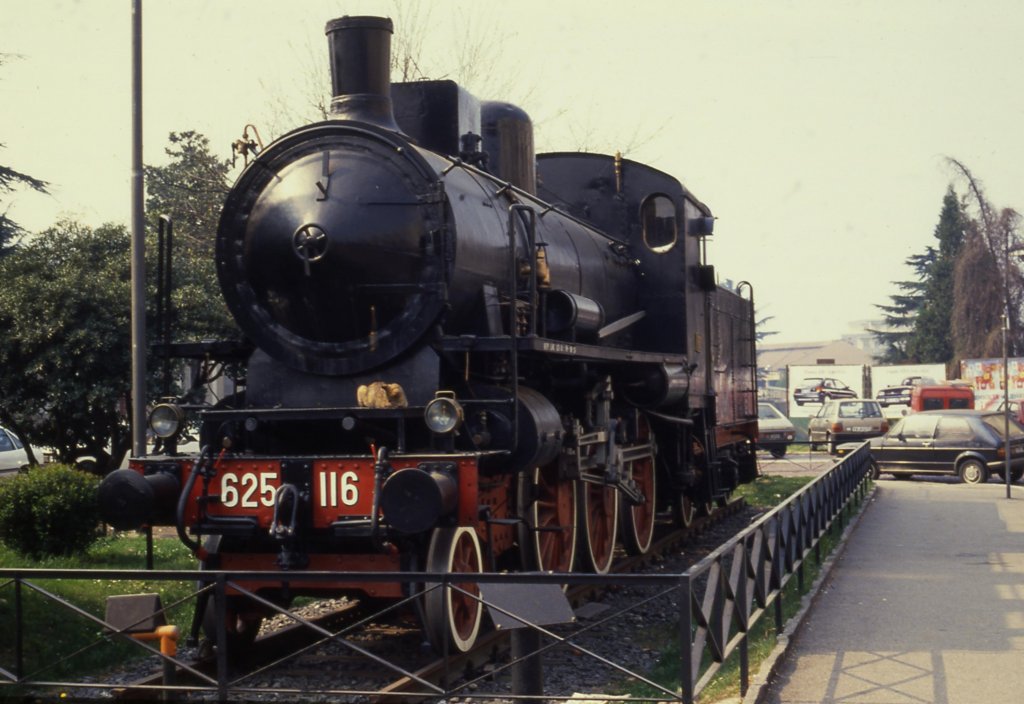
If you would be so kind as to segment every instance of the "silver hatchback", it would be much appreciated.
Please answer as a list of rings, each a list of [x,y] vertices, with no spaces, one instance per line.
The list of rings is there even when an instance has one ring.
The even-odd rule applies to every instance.
[[[809,442],[813,451],[820,444],[825,444],[832,455],[836,452],[836,446],[842,443],[859,441],[885,434],[889,430],[889,425],[878,402],[870,399],[842,399],[826,402],[815,416],[810,419],[808,427]]]

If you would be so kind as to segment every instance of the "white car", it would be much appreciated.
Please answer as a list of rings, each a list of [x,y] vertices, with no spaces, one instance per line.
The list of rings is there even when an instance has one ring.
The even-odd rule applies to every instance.
[[[13,433],[0,426],[0,471],[17,470],[28,467],[29,463],[27,454],[25,449],[14,433]]]
[[[784,458],[789,444],[795,440],[796,429],[790,421],[773,404],[766,402],[758,402],[758,424],[759,428],[757,446],[770,452],[774,458]]]

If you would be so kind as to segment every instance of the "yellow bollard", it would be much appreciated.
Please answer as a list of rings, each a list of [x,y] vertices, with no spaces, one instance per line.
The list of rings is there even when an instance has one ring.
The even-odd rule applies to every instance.
[[[129,635],[134,639],[144,641],[160,640],[160,653],[172,659],[177,653],[177,645],[180,635],[180,629],[174,625],[164,625],[151,632],[135,633]],[[174,663],[168,660],[163,660],[163,685],[168,686],[173,685],[174,675]]]

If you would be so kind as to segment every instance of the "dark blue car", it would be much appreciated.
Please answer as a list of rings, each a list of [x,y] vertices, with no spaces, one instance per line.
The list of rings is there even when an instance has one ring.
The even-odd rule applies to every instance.
[[[897,477],[908,477],[915,474],[953,475],[970,484],[984,483],[994,474],[1004,478],[1006,463],[1004,433],[1007,417],[1006,413],[977,410],[941,410],[913,413],[899,420],[886,434],[869,440],[873,475],[889,473]],[[1011,417],[1009,421],[1009,439],[1011,480],[1018,481],[1024,474],[1024,426]]]

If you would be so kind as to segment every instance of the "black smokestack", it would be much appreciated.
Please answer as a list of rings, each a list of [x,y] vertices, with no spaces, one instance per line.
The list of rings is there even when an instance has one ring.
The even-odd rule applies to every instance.
[[[333,96],[331,103],[332,117],[370,123],[394,131],[400,131],[394,119],[390,94],[390,46],[393,24],[389,18],[362,16],[345,16],[328,22],[325,29],[329,43]]]

